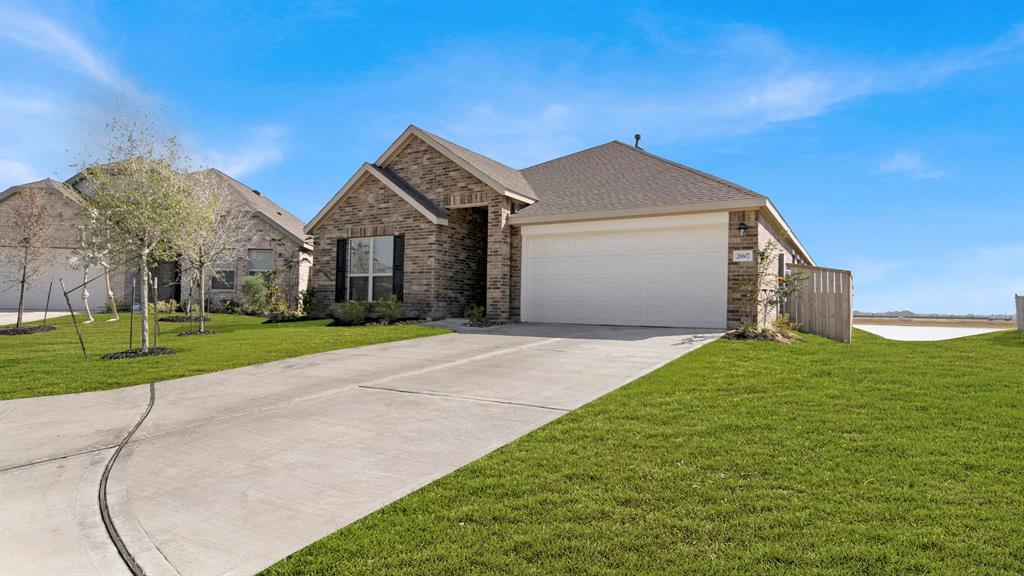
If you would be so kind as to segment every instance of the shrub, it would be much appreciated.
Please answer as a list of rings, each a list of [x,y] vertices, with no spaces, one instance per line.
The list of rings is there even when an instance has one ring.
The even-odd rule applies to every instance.
[[[365,323],[369,313],[370,305],[364,301],[358,300],[345,302],[335,306],[332,310],[332,315],[337,323],[347,325],[360,325]]]
[[[316,292],[314,287],[311,287],[302,292],[300,301],[302,313],[309,318],[323,318],[326,314],[325,307],[321,301],[316,298]]]
[[[470,325],[473,326],[484,326],[488,325],[486,310],[485,306],[479,305],[472,305],[467,308],[465,313]]]
[[[171,299],[164,301],[157,301],[155,305],[155,310],[157,314],[171,314],[177,311],[178,307],[177,301],[173,299]]]
[[[376,304],[376,311],[381,320],[387,324],[395,323],[402,315],[402,304],[394,294],[380,300]]]
[[[265,279],[261,276],[255,275],[244,278],[242,282],[241,289],[243,296],[241,306],[242,311],[247,314],[254,314],[259,315],[265,313],[267,309],[268,299],[268,288]]]
[[[799,329],[799,323],[794,323],[788,314],[779,313],[773,322],[772,328],[777,333],[787,337],[792,337],[794,332]]]

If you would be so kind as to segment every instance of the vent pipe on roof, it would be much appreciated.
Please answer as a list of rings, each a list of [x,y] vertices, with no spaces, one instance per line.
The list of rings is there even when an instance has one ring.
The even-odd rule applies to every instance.
[[[635,146],[636,148],[640,148],[639,143],[641,139],[641,133],[640,135],[639,133],[634,135],[635,141]]]
[[[261,196],[261,193],[257,190],[253,189],[252,192],[259,196]]]

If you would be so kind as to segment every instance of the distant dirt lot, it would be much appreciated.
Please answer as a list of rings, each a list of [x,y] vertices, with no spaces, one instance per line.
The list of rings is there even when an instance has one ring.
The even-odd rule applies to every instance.
[[[952,318],[899,318],[865,317],[855,316],[853,320],[854,325],[860,324],[867,325],[917,326],[954,327],[987,328],[1012,329],[1017,325],[1013,320],[958,319]]]

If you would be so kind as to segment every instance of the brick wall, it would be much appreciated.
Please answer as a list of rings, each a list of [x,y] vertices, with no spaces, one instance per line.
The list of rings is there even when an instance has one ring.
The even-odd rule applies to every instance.
[[[341,201],[320,221],[315,230],[312,285],[316,288],[318,300],[329,306],[334,303],[336,255],[337,239],[368,236],[405,234],[404,300],[403,307],[405,315],[436,318],[444,316],[445,310],[438,302],[438,268],[437,264],[440,242],[438,228],[404,200],[371,175],[366,174],[352,187]]]
[[[315,236],[313,284],[324,303],[333,303],[336,240],[342,238],[376,235],[405,234],[404,312],[408,315],[435,318],[462,316],[469,305],[486,304],[491,320],[508,321],[510,309],[509,284],[510,248],[509,201],[470,173],[418,138],[412,138],[384,166],[408,184],[445,209],[449,225],[434,225],[407,202],[370,175],[363,176],[313,230]]]
[[[755,299],[761,297],[759,288],[772,289],[776,286],[777,263],[779,254],[785,254],[786,262],[792,262],[794,257],[793,247],[789,239],[777,232],[765,216],[756,210],[730,212],[728,238],[727,324],[730,329],[757,322],[770,324],[774,319],[774,313],[770,313],[767,318],[761,317]],[[732,255],[734,250],[756,250],[764,248],[771,240],[778,246],[769,256],[770,262],[766,276],[758,289],[753,286],[756,273],[756,262],[733,262]],[[741,222],[745,223],[748,227],[745,235],[740,235],[738,227]]]
[[[248,249],[272,250],[273,254],[273,266],[278,272],[275,281],[281,288],[291,309],[297,309],[301,292],[307,288],[311,256],[304,253],[299,245],[290,238],[286,238],[280,231],[261,217],[254,215],[252,219],[252,236],[244,245],[235,262],[235,289],[222,289],[216,290],[212,288],[212,278],[207,278],[207,295],[215,301],[221,301],[229,299],[239,301],[242,296],[241,287],[242,281],[249,273]],[[187,299],[188,285],[187,277],[181,291],[182,300]],[[197,292],[193,298],[199,298]]]

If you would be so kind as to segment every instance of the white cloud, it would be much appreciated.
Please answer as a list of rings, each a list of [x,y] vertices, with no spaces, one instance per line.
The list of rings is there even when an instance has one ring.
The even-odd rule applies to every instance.
[[[941,170],[931,166],[925,161],[921,153],[917,152],[912,152],[904,151],[895,153],[878,167],[880,171],[886,173],[895,173],[908,175],[910,177],[917,180],[942,178],[948,175],[947,171]]]
[[[21,184],[42,179],[40,173],[27,163],[13,158],[4,157],[0,157],[0,191],[5,190],[9,187],[14,185]]]
[[[287,133],[286,127],[273,124],[254,126],[245,131],[248,136],[244,143],[231,150],[210,149],[203,155],[210,165],[234,177],[239,178],[260,170],[280,163],[284,158],[283,141]]]
[[[105,86],[126,94],[134,94],[136,90],[131,82],[76,35],[53,21],[38,15],[16,9],[9,5],[4,8],[4,17],[0,23],[0,37],[11,41],[31,50],[49,55],[62,65],[88,77]]]

